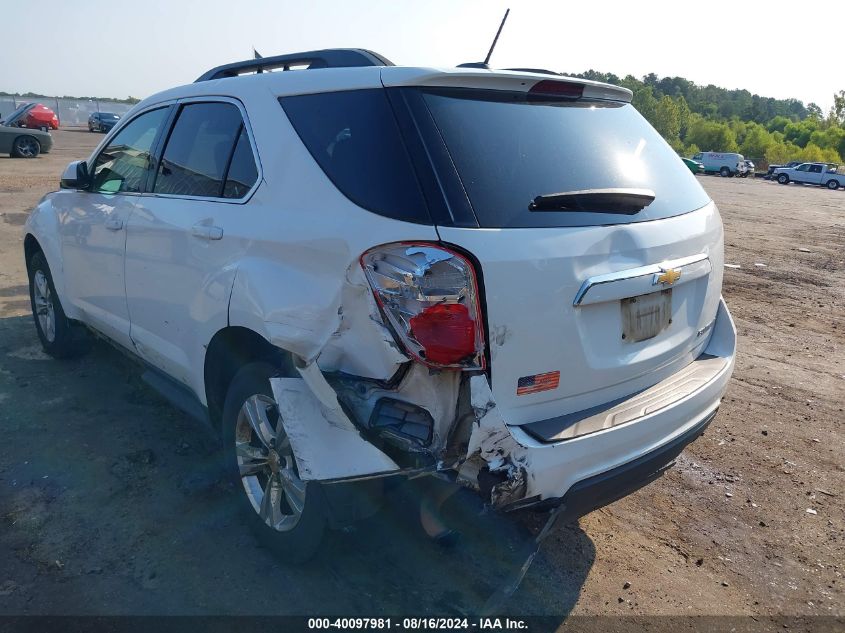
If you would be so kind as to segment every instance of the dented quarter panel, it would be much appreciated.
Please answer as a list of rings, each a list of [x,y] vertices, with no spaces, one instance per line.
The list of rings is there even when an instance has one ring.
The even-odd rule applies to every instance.
[[[340,193],[306,150],[275,97],[284,94],[262,91],[263,98],[250,104],[250,117],[262,163],[265,184],[242,218],[252,239],[239,266],[232,290],[229,312],[230,325],[251,328],[276,346],[293,352],[307,360],[314,360],[325,349],[325,357],[319,360],[320,368],[387,380],[402,360],[380,321],[364,277],[358,271],[360,254],[378,244],[405,240],[438,241],[435,227],[392,220],[362,209]],[[378,81],[378,74],[360,73],[363,82]],[[278,82],[296,94],[296,82]],[[361,324],[363,329],[351,328],[350,323]],[[325,227],[332,227],[329,238]]]

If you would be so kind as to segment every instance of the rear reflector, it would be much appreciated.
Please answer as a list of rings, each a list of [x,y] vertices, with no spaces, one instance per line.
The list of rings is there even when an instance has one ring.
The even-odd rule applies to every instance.
[[[561,97],[578,98],[582,97],[585,85],[581,84],[561,81],[549,80],[542,80],[537,83],[529,90],[529,94]]]

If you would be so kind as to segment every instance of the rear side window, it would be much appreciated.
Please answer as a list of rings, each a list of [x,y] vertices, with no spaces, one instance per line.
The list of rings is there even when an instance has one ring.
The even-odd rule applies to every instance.
[[[244,123],[239,109],[231,103],[203,103],[185,104],[181,109],[166,144],[153,189],[155,193],[190,196],[239,198],[244,196],[256,181],[257,173],[248,138],[244,133]],[[227,186],[227,180],[231,174],[233,186]]]
[[[410,159],[405,148],[387,96],[382,88],[285,97],[278,99],[295,130],[315,160],[338,189],[354,203],[373,212],[399,220],[430,224],[430,219]]]
[[[632,105],[608,101],[535,100],[523,93],[461,89],[421,90],[425,102],[440,132],[481,227],[557,227],[619,224],[664,218],[693,211],[708,203],[709,197],[677,155]],[[651,189],[657,197],[650,205],[633,215],[591,211],[529,210],[529,203],[537,196],[583,190],[609,188]]]
[[[139,192],[150,168],[150,153],[152,145],[164,121],[169,108],[161,108],[141,114],[123,127],[96,159],[93,168],[93,181],[92,190],[105,193]]]
[[[235,147],[225,182],[223,194],[225,198],[241,198],[251,189],[257,179],[257,170],[248,135],[245,129],[242,125]]]

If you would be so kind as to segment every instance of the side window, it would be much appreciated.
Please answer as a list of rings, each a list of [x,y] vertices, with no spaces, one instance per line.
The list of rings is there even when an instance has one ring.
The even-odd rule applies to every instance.
[[[822,171],[822,166],[820,165],[811,165],[810,170],[811,173],[821,173]]]
[[[243,132],[243,123],[239,108],[229,103],[203,103],[183,105],[167,142],[155,181],[154,192],[174,195],[241,198],[255,182],[257,173],[248,138]],[[231,179],[226,179],[231,170]],[[236,154],[239,162],[235,166]]]
[[[258,177],[256,165],[246,130],[242,124],[225,182],[223,196],[227,198],[241,198],[251,189]]]
[[[150,167],[150,151],[157,134],[167,115],[168,108],[161,108],[144,113],[134,119],[119,132],[105,149],[96,158],[93,169],[92,190],[105,193],[139,192]]]
[[[804,164],[797,166],[796,170],[799,171],[805,172],[809,170],[809,165],[805,164]]]

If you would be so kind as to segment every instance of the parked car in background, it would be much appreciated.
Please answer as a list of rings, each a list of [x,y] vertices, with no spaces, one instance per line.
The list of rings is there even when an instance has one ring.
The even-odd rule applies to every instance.
[[[0,121],[0,153],[7,154],[15,158],[35,158],[41,153],[48,153],[52,146],[52,138],[49,133],[38,129],[29,129],[16,126],[9,126]]]
[[[792,168],[777,168],[773,174],[779,184],[787,184],[791,182],[817,185],[826,187],[834,191],[840,187],[845,187],[845,174],[839,173],[837,165],[825,163],[804,163]]]
[[[744,164],[744,158],[741,154],[725,152],[701,152],[691,157],[695,160],[701,162],[704,166],[705,173],[712,174],[718,173],[723,177],[732,177],[740,174]]]
[[[22,104],[6,117],[0,120],[0,153],[7,154],[17,158],[34,158],[40,154],[49,152],[52,146],[52,136],[47,132],[36,128],[30,129],[21,124],[36,104]]]
[[[796,167],[803,163],[800,161],[791,161],[783,165],[776,165],[778,164],[769,165],[766,175],[765,174],[764,179],[769,180],[773,180],[775,170],[779,168],[791,168]]]
[[[756,167],[752,160],[744,159],[743,164],[740,175],[744,178],[749,176],[754,177]]]
[[[560,508],[566,522],[629,493],[655,479],[714,419],[734,366],[736,333],[722,294],[724,232],[718,209],[699,183],[631,102],[631,90],[581,79],[528,72],[400,67],[369,51],[342,48],[243,61],[209,70],[195,82],[149,97],[135,106],[86,160],[69,163],[58,191],[45,196],[27,218],[23,243],[34,323],[45,352],[59,358],[83,351],[86,326],[145,362],[149,383],[221,432],[226,467],[242,515],[262,541],[292,561],[306,558],[318,548],[325,526],[338,527],[373,513],[382,477],[436,477],[473,490],[496,511]],[[295,65],[330,69],[256,73]]]
[[[703,173],[704,171],[704,165],[699,161],[688,158],[682,157],[682,160],[689,170],[694,174]]]
[[[113,128],[120,118],[116,113],[96,112],[90,115],[88,119],[88,128],[90,132],[107,132]]]
[[[21,105],[15,110],[4,120],[3,124],[9,126],[43,130],[58,129],[59,125],[59,120],[55,112],[43,104],[35,103],[27,103]]]

